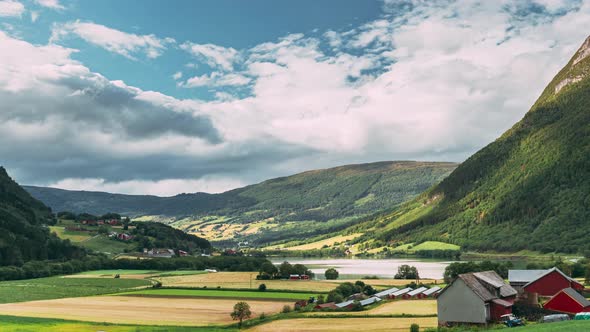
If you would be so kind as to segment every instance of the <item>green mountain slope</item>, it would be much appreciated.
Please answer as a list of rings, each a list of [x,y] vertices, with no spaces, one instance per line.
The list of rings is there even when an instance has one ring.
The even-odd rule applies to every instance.
[[[53,223],[53,217],[50,209],[37,200],[33,198],[22,188],[10,178],[4,168],[0,166],[0,265],[18,265],[31,260],[57,259],[79,257],[84,254],[81,250],[65,242],[50,234],[46,225]]]
[[[550,83],[525,117],[499,138],[472,156],[440,183],[393,213],[385,214],[358,227],[370,234],[378,234],[374,237],[365,236],[357,241],[361,242],[377,238],[392,246],[399,242],[420,242],[428,240],[436,240],[461,245],[464,249],[481,250],[514,251],[525,249],[547,252],[581,252],[590,249],[590,137],[590,37],[569,62]]]
[[[448,175],[457,165],[452,163],[406,162],[380,162],[376,163],[343,166],[329,169],[310,171],[291,176],[274,179],[257,184],[219,194],[184,194],[172,197],[139,196],[77,191],[68,191],[49,188],[25,187],[31,194],[57,211],[87,212],[97,214],[112,212],[133,216],[156,216],[180,228],[214,240],[233,238],[256,239],[266,242],[301,236],[301,228],[315,234],[343,228],[343,224],[350,225],[352,218],[369,215],[400,204],[416,196]],[[263,238],[267,232],[268,238]]]

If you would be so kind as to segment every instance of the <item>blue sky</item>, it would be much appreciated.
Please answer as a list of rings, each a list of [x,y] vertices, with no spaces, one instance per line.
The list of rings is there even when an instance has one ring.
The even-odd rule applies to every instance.
[[[551,78],[568,61],[590,32],[584,30],[590,20],[590,1],[543,0],[485,1],[450,0],[430,1],[414,0],[194,1],[186,0],[162,1],[0,0],[0,152],[3,164],[20,183],[76,189],[169,195],[185,192],[218,192],[271,178],[317,168],[384,160],[461,161],[499,136],[522,117]]]

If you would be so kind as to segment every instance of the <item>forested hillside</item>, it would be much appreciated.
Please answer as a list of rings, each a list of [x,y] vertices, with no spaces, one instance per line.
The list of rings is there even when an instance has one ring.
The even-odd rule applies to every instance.
[[[569,62],[550,83],[525,117],[499,138],[472,156],[440,183],[393,213],[383,215],[358,227],[364,230],[373,229],[380,232],[368,232],[359,242],[376,239],[393,246],[400,242],[418,243],[427,240],[436,240],[461,245],[463,249],[509,251],[527,249],[545,252],[581,252],[590,250],[590,129],[590,37]]]
[[[262,229],[269,236],[264,242],[278,240],[311,232],[310,236],[339,229],[352,218],[363,216],[394,207],[416,196],[448,175],[457,165],[452,163],[404,162],[380,162],[371,164],[350,165],[328,169],[310,171],[291,176],[273,179],[257,184],[219,194],[184,194],[172,197],[139,196],[77,191],[68,191],[49,188],[25,187],[32,195],[58,211],[86,212],[96,214],[114,212],[133,217],[142,216],[161,216],[156,220],[164,220],[180,228],[214,240],[233,238],[241,235],[260,239]]]
[[[52,224],[54,220],[50,209],[32,197],[9,177],[5,169],[0,166],[0,265],[20,265],[25,262],[33,260],[60,259],[66,259],[84,256],[84,251],[50,234],[47,225]]]

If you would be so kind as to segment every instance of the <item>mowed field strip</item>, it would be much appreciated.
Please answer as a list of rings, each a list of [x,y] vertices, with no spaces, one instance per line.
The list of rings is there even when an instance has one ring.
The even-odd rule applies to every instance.
[[[95,296],[97,297],[70,298],[55,300],[0,304],[0,313],[13,316],[67,319],[80,321],[101,322],[125,324],[153,325],[194,326],[225,325],[234,323],[229,314],[237,300],[233,299],[203,299],[130,297],[122,296]],[[278,313],[285,304],[293,305],[291,301],[259,301],[253,300],[249,302],[252,312],[252,317],[256,317],[263,313],[267,314]]]
[[[257,273],[251,272],[222,272],[220,273],[215,273],[194,275],[176,276],[157,278],[166,287],[190,287],[203,288],[201,287],[214,288],[251,289],[256,290],[260,284],[265,284],[269,290],[288,290],[314,292],[328,292],[338,286],[341,282],[312,281],[314,280],[303,281],[277,280],[256,280]]]
[[[408,332],[411,324],[415,323],[419,325],[421,329],[437,326],[437,317],[428,317],[426,318],[300,318],[296,319],[280,320],[257,326],[246,331],[259,332],[315,332],[319,331],[334,332],[354,331],[391,332]]]

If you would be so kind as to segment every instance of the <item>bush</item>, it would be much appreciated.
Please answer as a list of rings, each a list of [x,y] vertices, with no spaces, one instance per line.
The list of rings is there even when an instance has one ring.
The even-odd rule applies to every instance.
[[[260,320],[264,320],[266,317],[265,313],[264,312],[260,314],[259,318]]]
[[[338,279],[339,275],[339,273],[336,269],[332,268],[330,268],[325,271],[325,278],[328,280],[334,280]]]
[[[413,324],[411,324],[410,328],[410,332],[419,332],[419,325],[415,323]]]
[[[265,284],[260,284],[258,288],[258,290],[262,292],[266,291],[267,287]]]
[[[292,311],[291,306],[287,305],[284,305],[282,311],[282,313],[290,313]]]

